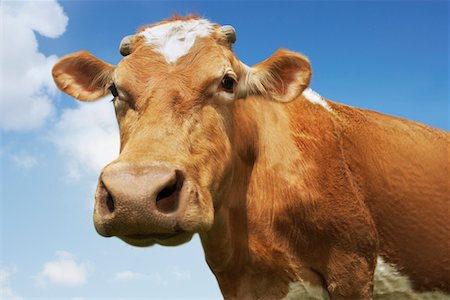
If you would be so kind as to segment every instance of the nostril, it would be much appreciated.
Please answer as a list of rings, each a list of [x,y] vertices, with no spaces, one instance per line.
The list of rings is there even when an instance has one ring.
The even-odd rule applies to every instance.
[[[110,213],[114,212],[115,207],[113,199],[110,193],[108,192],[104,200],[105,204],[106,207],[109,212]]]
[[[157,195],[156,200],[156,206],[158,210],[164,213],[168,213],[176,211],[178,207],[179,201],[179,191],[181,190],[184,180],[184,179],[180,171],[176,171],[176,176],[175,180],[168,185],[163,188]]]
[[[107,215],[113,213],[115,209],[115,204],[113,198],[111,194],[106,188],[103,182],[100,182],[97,194],[98,207],[102,215]]]
[[[175,182],[172,186],[166,187],[158,193],[156,200],[157,202],[165,198],[167,198],[173,195],[177,190],[177,183]]]

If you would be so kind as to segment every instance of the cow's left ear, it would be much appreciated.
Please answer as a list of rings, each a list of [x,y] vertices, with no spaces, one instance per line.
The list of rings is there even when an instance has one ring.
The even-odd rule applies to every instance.
[[[243,97],[251,95],[260,95],[279,102],[288,102],[293,100],[303,92],[308,87],[311,77],[311,68],[309,60],[305,56],[283,49],[279,49],[268,59],[248,69],[245,84],[239,94]]]

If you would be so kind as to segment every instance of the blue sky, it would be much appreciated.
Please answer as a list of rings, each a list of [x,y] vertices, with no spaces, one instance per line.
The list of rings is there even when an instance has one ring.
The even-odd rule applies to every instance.
[[[181,247],[169,248],[157,246],[143,249],[129,246],[116,239],[105,239],[96,234],[92,222],[93,195],[99,170],[117,154],[117,133],[112,106],[108,101],[92,104],[81,104],[56,91],[51,81],[50,70],[56,58],[85,48],[106,62],[117,63],[121,58],[118,47],[121,37],[132,33],[140,26],[162,20],[177,12],[182,14],[194,12],[217,23],[233,25],[237,31],[237,42],[233,48],[240,59],[250,65],[260,62],[282,47],[303,53],[311,59],[313,70],[312,88],[324,96],[338,102],[379,111],[422,122],[449,131],[449,5],[447,1],[336,1],[236,2],[78,1],[25,3],[2,1],[1,6],[0,80],[0,169],[0,295],[7,299],[75,299],[153,297],[221,298],[214,277],[206,265],[198,238]]]

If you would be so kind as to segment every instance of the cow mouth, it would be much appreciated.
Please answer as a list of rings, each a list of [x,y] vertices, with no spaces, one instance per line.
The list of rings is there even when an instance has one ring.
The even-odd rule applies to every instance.
[[[148,240],[146,239],[162,240],[169,239],[182,232],[178,232],[176,233],[170,233],[150,234],[135,234],[125,235],[126,238],[137,240]]]
[[[190,240],[193,234],[183,231],[179,231],[174,233],[164,233],[142,234],[131,234],[118,237],[130,245],[141,247],[151,246],[155,244],[168,245],[177,245],[182,244]]]

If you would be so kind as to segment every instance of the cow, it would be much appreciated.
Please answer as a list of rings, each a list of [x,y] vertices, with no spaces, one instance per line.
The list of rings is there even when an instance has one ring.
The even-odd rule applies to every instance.
[[[156,244],[174,246],[187,242],[198,232],[210,268],[216,277],[225,299],[369,299],[373,298],[410,299],[417,297],[448,297],[450,272],[449,159],[450,133],[411,121],[334,102],[324,98],[310,88],[311,64],[305,56],[283,49],[278,50],[269,59],[249,68],[231,50],[237,34],[232,26],[221,26],[196,16],[176,17],[144,27],[121,41],[120,49],[123,59],[115,66],[102,61],[84,50],[64,57],[53,66],[52,75],[59,89],[80,101],[94,101],[112,94],[120,135],[120,155],[101,171],[95,196],[94,223],[98,234],[107,237],[115,236],[132,245],[143,247]]]

